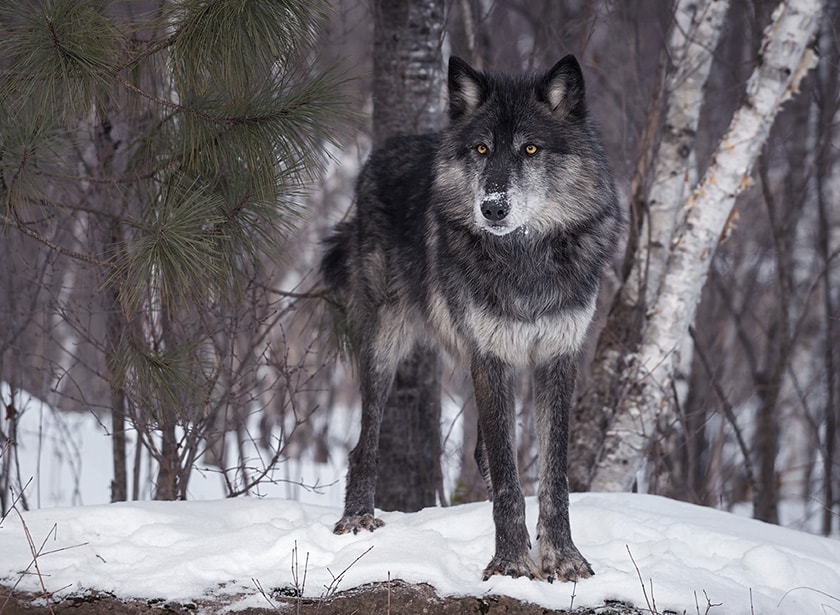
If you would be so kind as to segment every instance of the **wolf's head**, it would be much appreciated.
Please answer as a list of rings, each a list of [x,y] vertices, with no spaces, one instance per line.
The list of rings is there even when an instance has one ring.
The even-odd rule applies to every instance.
[[[444,133],[442,152],[437,160],[435,186],[446,205],[442,215],[495,235],[505,235],[515,230],[541,232],[581,222],[596,213],[600,196],[613,190],[599,134],[587,119],[584,82],[579,63],[569,54],[546,72],[513,76],[479,72],[457,57],[451,58],[449,64],[449,100],[450,126]]]

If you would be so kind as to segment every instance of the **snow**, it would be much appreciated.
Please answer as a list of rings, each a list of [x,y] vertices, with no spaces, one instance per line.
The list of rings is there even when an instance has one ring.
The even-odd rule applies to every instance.
[[[38,564],[48,588],[60,595],[94,589],[126,597],[187,601],[210,596],[228,597],[232,608],[269,606],[256,584],[264,588],[295,587],[293,568],[301,581],[306,571],[304,594],[318,598],[331,587],[341,590],[390,578],[431,584],[441,595],[504,594],[551,608],[602,604],[613,598],[646,607],[637,565],[652,604],[658,609],[695,612],[695,599],[704,613],[708,599],[723,613],[824,613],[840,611],[840,542],[658,497],[634,494],[577,494],[572,496],[571,513],[575,542],[595,567],[596,575],[575,585],[496,577],[481,582],[481,572],[492,555],[494,537],[490,503],[479,503],[407,513],[381,513],[386,525],[373,533],[337,536],[330,531],[341,510],[280,499],[251,498],[192,502],[142,502],[35,510],[22,515],[36,545],[46,542]],[[40,591],[21,520],[12,512],[0,528],[0,580],[12,586],[26,569],[18,589]],[[529,497],[527,505],[529,528],[536,527],[537,502]]]
[[[494,538],[491,505],[487,502],[423,510],[417,513],[380,512],[386,525],[373,533],[337,536],[331,530],[340,515],[341,481],[314,493],[281,482],[266,489],[271,497],[219,499],[219,477],[197,473],[192,496],[215,498],[198,501],[108,503],[109,461],[106,428],[91,416],[70,415],[33,402],[17,404],[22,409],[20,453],[22,475],[37,473],[38,480],[27,488],[30,504],[87,503],[83,506],[55,506],[21,513],[39,555],[37,563],[48,590],[60,597],[98,589],[121,597],[175,601],[215,599],[233,609],[271,606],[261,590],[301,586],[309,598],[388,579],[431,584],[441,596],[503,594],[553,609],[603,605],[605,600],[618,600],[660,612],[705,613],[710,600],[712,614],[840,614],[840,541],[647,494],[572,494],[571,502],[572,529],[576,544],[593,565],[597,575],[575,584],[495,577],[483,582],[481,573],[493,554]],[[0,522],[0,584],[41,593],[26,533],[17,511],[12,511]],[[328,482],[341,469],[304,463],[284,466],[289,479]],[[534,539],[537,513],[536,498],[527,498],[527,522]]]

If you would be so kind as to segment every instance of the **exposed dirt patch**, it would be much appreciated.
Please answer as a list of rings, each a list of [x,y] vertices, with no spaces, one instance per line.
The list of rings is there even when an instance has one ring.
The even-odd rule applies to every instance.
[[[429,585],[412,585],[397,581],[389,583],[377,583],[337,593],[327,600],[299,598],[276,593],[266,596],[266,607],[237,611],[245,615],[264,615],[282,613],[306,615],[431,615],[442,614],[465,615],[546,615],[550,614],[585,615],[637,615],[643,612],[621,603],[607,604],[594,609],[552,610],[503,596],[465,597],[439,597]],[[51,605],[55,615],[113,615],[209,614],[222,611],[226,605],[204,599],[185,603],[172,603],[161,600],[124,600],[112,595],[95,592],[89,592],[83,595],[68,597]],[[0,615],[42,615],[50,613],[41,595],[14,593],[10,598],[8,589],[0,586]]]

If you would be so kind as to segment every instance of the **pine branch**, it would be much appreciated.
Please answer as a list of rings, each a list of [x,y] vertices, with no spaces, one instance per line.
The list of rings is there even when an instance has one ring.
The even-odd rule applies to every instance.
[[[54,252],[66,257],[100,267],[105,268],[110,267],[110,261],[100,259],[96,257],[80,253],[63,247],[41,234],[28,227],[14,217],[10,217],[4,214],[0,214],[0,221],[5,226],[16,228],[25,235],[43,244],[49,248]]]
[[[289,118],[299,111],[307,109],[313,101],[304,101],[282,108],[270,113],[255,115],[242,115],[238,116],[216,115],[203,112],[196,107],[183,105],[150,93],[138,87],[120,75],[115,75],[116,80],[126,89],[148,100],[166,108],[197,118],[207,123],[231,127],[235,126],[256,125],[279,121]]]
[[[138,52],[117,65],[114,69],[115,75],[120,73],[139,64],[153,55],[170,47],[175,44],[181,33],[181,28],[178,28],[173,34],[166,38],[151,42]]]

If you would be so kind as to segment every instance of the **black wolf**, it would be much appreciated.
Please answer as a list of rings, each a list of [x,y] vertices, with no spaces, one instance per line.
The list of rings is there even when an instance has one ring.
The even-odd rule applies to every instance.
[[[570,580],[592,576],[593,570],[574,545],[570,534],[567,462],[569,410],[576,372],[576,356],[593,315],[601,275],[615,248],[623,219],[599,133],[587,115],[582,74],[576,58],[568,55],[545,73],[510,76],[476,71],[461,59],[451,57],[448,77],[450,126],[440,133],[393,138],[372,154],[357,179],[355,215],[330,236],[322,264],[324,278],[343,300],[359,365],[363,411],[360,441],[350,455],[344,515],[334,528],[337,534],[382,526],[374,514],[379,426],[397,364],[418,344],[439,343],[471,372],[479,415],[479,443],[476,453],[492,501],[496,535],[495,555],[483,573]],[[523,496],[518,480],[515,451],[514,374],[519,367],[533,368],[540,458],[538,539],[539,553],[536,565],[530,557]]]

